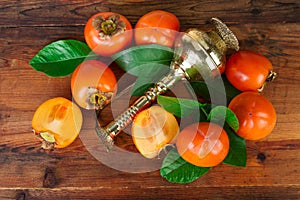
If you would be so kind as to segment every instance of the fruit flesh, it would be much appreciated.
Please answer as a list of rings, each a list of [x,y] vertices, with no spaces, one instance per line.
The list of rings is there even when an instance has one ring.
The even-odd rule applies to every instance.
[[[142,155],[147,158],[153,158],[157,156],[160,150],[170,143],[174,142],[179,131],[179,127],[175,117],[170,113],[166,111],[162,108],[158,106],[153,106],[139,113],[135,118],[132,125],[132,137],[135,144],[137,148]]]
[[[69,100],[61,97],[57,97],[46,101],[39,106],[35,112],[32,121],[32,127],[35,133],[40,136],[44,140],[46,140],[46,142],[53,143],[52,139],[54,138],[55,142],[52,147],[59,148],[63,148],[71,144],[75,140],[79,133],[82,125],[83,120],[81,110],[73,103]],[[45,145],[44,148],[48,148]]]

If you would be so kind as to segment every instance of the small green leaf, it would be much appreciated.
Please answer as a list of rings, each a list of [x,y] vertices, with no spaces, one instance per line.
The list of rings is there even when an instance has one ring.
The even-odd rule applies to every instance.
[[[171,150],[167,155],[163,161],[162,166],[160,170],[160,173],[162,177],[166,178],[167,181],[172,182],[184,184],[182,183],[188,183],[192,182],[208,172],[211,168],[198,167],[187,162],[183,159],[181,157],[176,150]]]
[[[207,82],[199,81],[187,83],[187,84],[191,84],[191,85],[195,92],[196,93],[206,99],[211,100],[213,104],[223,104],[227,102],[228,103],[237,95],[241,93],[242,92],[237,89],[229,82],[225,76],[220,77],[210,82]]]
[[[72,73],[81,62],[88,58],[95,58],[98,56],[89,50],[91,49],[84,43],[76,40],[60,40],[50,44],[46,46],[35,55],[32,59],[29,64],[36,70],[44,73],[49,76],[56,77],[60,77],[68,75]]]
[[[202,104],[200,103],[196,100],[194,100],[179,98],[164,96],[159,95],[157,99],[158,104],[160,104],[164,109],[173,114],[179,117],[184,117],[191,114],[193,112],[200,107],[206,106],[206,104]]]
[[[127,49],[113,55],[112,57],[117,64],[121,68],[125,71],[131,74],[139,77],[142,76],[144,77],[153,74],[158,73],[162,74],[161,71],[161,65],[165,66],[169,66],[173,57],[173,49],[161,45],[153,44],[149,44],[151,45],[135,46]]]
[[[225,106],[215,106],[210,112],[208,116],[208,120],[213,122],[220,123],[221,123],[220,125],[224,126],[224,122],[226,122],[233,130],[237,131],[239,128],[239,123],[238,119],[235,114],[235,113]]]
[[[246,144],[245,140],[237,135],[232,131],[230,127],[225,125],[224,128],[229,138],[230,148],[229,147],[229,152],[223,163],[234,166],[246,167],[247,155],[246,148]]]

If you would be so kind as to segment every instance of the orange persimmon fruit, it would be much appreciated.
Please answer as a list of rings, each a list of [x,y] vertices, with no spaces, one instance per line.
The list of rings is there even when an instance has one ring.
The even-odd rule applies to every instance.
[[[41,104],[37,109],[34,114],[32,121],[32,127],[35,134],[42,140],[43,144],[42,146],[44,149],[61,148],[67,147],[69,145],[75,140],[81,130],[83,119],[81,111],[79,107],[71,101],[65,98],[61,97],[57,97],[48,100]]]
[[[235,113],[239,121],[240,126],[236,133],[241,137],[248,140],[258,140],[267,137],[273,130],[275,126],[276,122],[276,112],[271,102],[265,97],[261,93],[255,92],[250,91],[248,92],[244,92],[240,94],[233,98],[228,107]]]
[[[194,165],[202,167],[210,167],[215,166],[221,163],[226,157],[229,151],[229,139],[227,134],[225,130],[220,126],[216,124],[207,122],[201,122],[192,124],[183,129],[178,136],[176,141],[176,145],[178,152],[184,160]]]
[[[117,88],[117,81],[115,75],[111,69],[104,63],[100,61],[96,60],[86,60],[79,65],[73,73],[71,79],[71,89],[72,95],[76,103],[81,107],[90,110],[96,109],[97,110],[101,109],[110,102],[116,92]]]
[[[132,127],[132,137],[135,145],[139,151],[144,157],[149,158],[155,158],[159,153],[166,145],[174,142],[179,132],[179,128],[178,123],[175,117],[170,113],[165,110],[159,106],[153,106],[144,110],[137,114],[133,122]]]
[[[135,29],[134,37],[136,45],[157,44],[172,47],[179,30],[180,30],[180,23],[177,17],[172,13],[161,10],[154,10],[147,13],[140,18],[136,24]]]

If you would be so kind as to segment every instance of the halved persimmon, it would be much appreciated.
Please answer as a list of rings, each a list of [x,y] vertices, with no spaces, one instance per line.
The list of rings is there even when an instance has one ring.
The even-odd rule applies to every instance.
[[[81,111],[78,106],[71,101],[65,98],[61,97],[57,97],[48,100],[41,104],[37,109],[34,114],[32,121],[32,127],[35,134],[41,139],[43,143],[42,147],[45,149],[58,148],[62,148],[66,147],[72,143],[76,138],[81,130],[83,119]]]
[[[142,155],[147,158],[152,158],[156,157],[159,153],[161,149],[163,149],[166,145],[174,142],[178,133],[179,133],[179,128],[178,123],[175,117],[170,113],[165,110],[161,107],[157,106],[153,106],[144,110],[137,114],[133,122],[132,127],[132,137],[135,144],[137,148]]]

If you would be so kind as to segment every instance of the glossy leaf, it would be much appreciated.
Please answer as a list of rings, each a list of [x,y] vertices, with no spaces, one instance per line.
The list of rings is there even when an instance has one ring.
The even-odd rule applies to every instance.
[[[206,106],[206,104],[202,104],[197,101],[198,100],[194,100],[179,98],[164,96],[159,95],[157,99],[158,104],[160,104],[164,109],[173,114],[179,117],[184,117],[191,114],[195,109],[199,109],[201,107]]]
[[[154,86],[154,84],[158,82],[162,77],[166,75],[169,70],[169,66],[161,65],[163,64],[158,64],[157,66],[158,68],[153,69],[153,72],[147,76],[143,75],[144,76],[138,76],[138,77],[134,85],[131,96],[140,96],[145,94],[145,93],[149,88]],[[142,66],[140,66],[136,68],[140,68]],[[159,67],[159,71],[158,69]]]
[[[222,123],[219,125],[223,126],[225,122],[234,130],[237,131],[239,128],[239,123],[238,119],[233,111],[231,111],[228,107],[224,106],[217,106],[213,108],[212,109],[208,115],[207,117],[209,121],[215,122],[218,123]]]
[[[208,172],[211,168],[198,167],[187,162],[182,158],[180,156],[176,150],[171,150],[167,155],[163,161],[160,171],[161,176],[167,179],[167,181],[172,182],[184,184],[182,183],[189,183],[194,181],[200,177]]]
[[[213,104],[219,104],[223,105],[225,103],[229,104],[228,103],[237,95],[241,93],[241,91],[240,91],[233,86],[231,84],[226,78],[227,77],[223,76],[219,78],[217,78],[213,81],[209,82],[197,81],[188,83],[186,83],[191,85],[195,92],[196,93],[202,97],[206,99],[211,100]]]
[[[229,152],[223,163],[234,166],[238,166],[245,167],[246,165],[247,158],[246,145],[246,141],[242,138],[235,134],[230,127],[225,125],[224,128],[229,138],[230,145]]]
[[[151,74],[160,73],[162,69],[161,66],[169,66],[171,61],[173,57],[173,50],[167,47],[155,44],[149,44],[151,45],[136,46],[129,48],[118,53],[113,55],[112,57],[117,64],[121,68],[125,71],[131,74],[139,77],[141,76],[145,77],[146,76],[151,76]]]
[[[59,77],[66,76],[72,73],[81,62],[88,58],[95,58],[97,57],[90,49],[85,43],[75,40],[60,40],[50,44],[46,46],[35,55],[32,59],[29,64],[36,70],[44,73],[49,76],[55,77]]]
[[[143,79],[145,78],[138,78],[135,82],[133,87],[131,95],[134,96],[140,96],[144,95],[146,91],[150,88],[154,86],[154,83],[149,80],[150,81]]]

